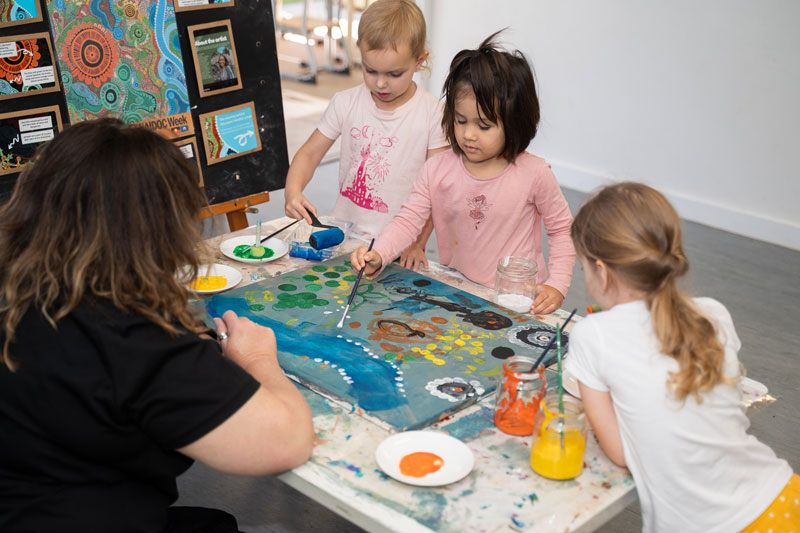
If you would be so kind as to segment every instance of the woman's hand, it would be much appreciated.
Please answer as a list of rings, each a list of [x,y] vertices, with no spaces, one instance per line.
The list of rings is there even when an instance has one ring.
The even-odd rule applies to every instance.
[[[277,360],[277,350],[274,332],[269,328],[257,324],[245,317],[238,317],[234,311],[229,310],[224,313],[222,318],[213,318],[224,355],[246,370],[255,362],[265,358],[272,360]]]
[[[536,287],[536,297],[531,306],[531,314],[546,314],[551,313],[560,308],[561,304],[563,303],[564,297],[558,290],[548,285],[538,284]]]

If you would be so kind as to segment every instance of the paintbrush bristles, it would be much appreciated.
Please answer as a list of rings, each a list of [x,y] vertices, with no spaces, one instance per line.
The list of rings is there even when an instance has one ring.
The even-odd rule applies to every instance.
[[[345,308],[344,312],[341,318],[336,327],[340,330],[343,326],[343,324],[349,310],[350,304],[348,304]]]

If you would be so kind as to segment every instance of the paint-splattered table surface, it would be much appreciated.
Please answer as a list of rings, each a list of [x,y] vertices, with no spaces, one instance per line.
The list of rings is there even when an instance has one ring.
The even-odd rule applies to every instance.
[[[628,471],[613,465],[590,435],[588,440],[583,474],[571,481],[550,481],[535,474],[529,466],[530,438],[510,436],[497,430],[493,422],[494,397],[490,396],[430,428],[448,433],[464,442],[475,455],[475,465],[471,473],[462,480],[444,487],[429,488],[407,485],[388,477],[377,466],[375,452],[379,444],[391,435],[389,431],[301,386],[300,388],[313,410],[317,441],[312,458],[305,464],[280,476],[282,480],[368,531],[431,531],[454,532],[477,531],[590,531],[607,521],[635,499],[635,489]],[[219,252],[219,243],[233,236],[254,233],[254,227],[207,241],[216,251],[215,261],[236,267],[241,273],[245,284],[317,264],[287,255],[269,263],[249,264],[232,261]],[[492,291],[467,280],[451,269],[433,264],[425,274],[429,277],[490,300]],[[336,250],[339,254],[348,253],[364,243],[348,237]],[[560,311],[550,316],[537,318],[551,325],[563,322],[568,313]],[[289,222],[288,218],[264,223],[262,234],[267,234]]]

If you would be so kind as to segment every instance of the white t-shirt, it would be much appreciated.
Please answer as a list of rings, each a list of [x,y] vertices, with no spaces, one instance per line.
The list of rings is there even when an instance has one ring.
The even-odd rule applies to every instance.
[[[578,380],[592,389],[610,392],[617,418],[626,462],[636,484],[642,510],[643,532],[738,532],[758,517],[774,500],[789,480],[793,471],[786,461],[777,458],[771,449],[746,432],[749,422],[740,403],[741,391],[736,385],[721,384],[702,394],[703,401],[699,404],[690,395],[683,404],[673,399],[667,388],[668,372],[678,370],[677,361],[659,352],[660,346],[653,332],[650,315],[643,300],[618,305],[607,311],[593,314],[576,324],[570,334],[569,356],[564,366]],[[728,312],[722,304],[710,298],[696,298],[694,303],[715,325],[725,351],[724,374],[731,377],[739,375],[738,351],[741,345]]]
[[[339,192],[331,215],[337,219],[355,222],[355,230],[376,237],[401,207],[426,159],[427,150],[445,147],[447,143],[441,127],[442,103],[418,86],[412,98],[393,111],[383,111],[377,107],[365,85],[362,85],[337,93],[322,116],[317,128],[325,136],[333,140],[342,135],[339,171]]]

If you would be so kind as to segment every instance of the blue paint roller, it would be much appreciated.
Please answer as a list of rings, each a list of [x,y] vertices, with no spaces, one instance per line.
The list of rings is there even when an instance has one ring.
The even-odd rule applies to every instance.
[[[333,227],[312,233],[309,238],[309,243],[315,250],[322,250],[340,244],[344,239],[344,233],[339,227]]]

